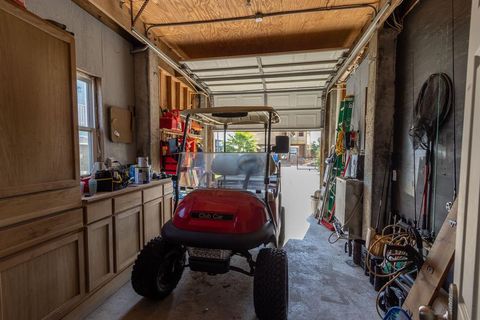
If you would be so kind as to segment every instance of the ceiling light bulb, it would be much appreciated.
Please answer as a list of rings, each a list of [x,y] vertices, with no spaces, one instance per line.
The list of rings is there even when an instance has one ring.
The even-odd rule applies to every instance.
[[[259,23],[263,21],[263,15],[261,13],[257,13],[255,16],[255,22]]]

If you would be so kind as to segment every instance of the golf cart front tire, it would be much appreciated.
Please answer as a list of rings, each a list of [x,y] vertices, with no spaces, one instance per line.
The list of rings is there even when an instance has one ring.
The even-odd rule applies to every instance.
[[[257,257],[254,278],[254,306],[257,317],[261,320],[286,320],[288,316],[288,261],[286,252],[282,249],[272,248],[262,248]]]
[[[133,288],[136,293],[150,299],[158,300],[167,297],[176,287],[181,277],[185,267],[185,250],[180,246],[169,243],[160,237],[157,237],[149,242],[142,250],[138,256],[133,267],[131,280]]]

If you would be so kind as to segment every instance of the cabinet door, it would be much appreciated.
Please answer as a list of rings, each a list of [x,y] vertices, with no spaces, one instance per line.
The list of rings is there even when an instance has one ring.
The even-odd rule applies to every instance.
[[[149,203],[144,204],[143,210],[144,234],[144,244],[148,243],[152,239],[159,236],[160,234],[162,223],[163,206],[163,202],[161,198],[156,200],[148,202]]]
[[[78,232],[49,242],[4,260],[0,264],[0,319],[28,320],[33,319],[59,319],[84,296],[84,261],[83,232]]]
[[[173,195],[171,194],[167,195],[166,194],[164,198],[163,213],[163,219],[162,223],[164,224],[168,221],[173,217]]]
[[[86,234],[87,258],[87,275],[88,291],[91,291],[109,279],[114,275],[113,254],[113,235],[112,218],[110,217],[87,226]]]
[[[137,254],[141,249],[142,245],[142,207],[140,206],[118,214],[114,216],[115,254],[115,271],[118,272],[132,264],[136,258]]]
[[[0,46],[1,65],[0,70],[0,104],[1,108],[0,127],[2,131],[0,142],[0,162],[2,166],[2,183],[0,187],[0,198],[18,195],[78,186],[79,180],[77,114],[75,49],[73,36],[28,12],[6,1],[0,1],[0,43],[5,44]]]

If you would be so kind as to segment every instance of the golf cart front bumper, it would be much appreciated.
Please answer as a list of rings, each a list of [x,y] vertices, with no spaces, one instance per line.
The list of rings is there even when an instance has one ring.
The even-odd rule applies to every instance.
[[[162,237],[170,242],[184,246],[202,248],[221,249],[237,251],[243,251],[255,248],[263,244],[267,244],[274,240],[274,228],[272,223],[270,222],[265,223],[260,229],[254,232],[237,234],[223,233],[201,232],[183,230],[176,227],[170,219],[162,228]]]

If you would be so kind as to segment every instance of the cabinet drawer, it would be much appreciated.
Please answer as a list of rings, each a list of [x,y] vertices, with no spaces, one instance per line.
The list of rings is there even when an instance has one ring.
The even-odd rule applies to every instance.
[[[106,199],[108,200],[104,200],[91,203],[88,203],[85,209],[85,214],[86,212],[85,218],[86,224],[90,224],[91,223],[100,220],[109,216],[112,215],[112,200],[110,199]]]
[[[0,256],[4,256],[18,251],[44,241],[72,231],[81,229],[83,226],[82,210],[79,208],[44,218],[5,229],[0,232]]]
[[[161,185],[159,185],[154,187],[148,188],[143,190],[143,202],[145,203],[159,198],[163,196],[163,186]]]
[[[134,262],[135,259],[142,246],[142,207],[140,206],[114,216],[115,253],[115,270],[116,272],[120,271]]]
[[[123,195],[114,198],[114,207],[115,213],[118,213],[134,207],[138,206],[142,204],[142,196],[141,191],[135,191],[137,192],[133,192]]]
[[[111,217],[96,222],[88,226],[86,230],[87,274],[88,291],[92,291],[100,285],[109,279],[114,276],[113,255],[113,221]]]
[[[163,185],[164,189],[164,195],[170,194],[173,193],[173,185],[170,181],[170,183],[167,183]]]

